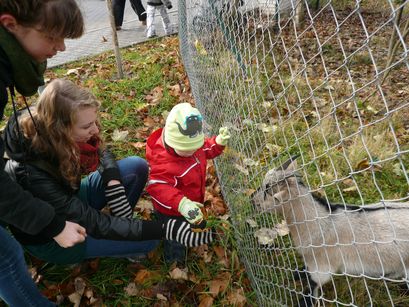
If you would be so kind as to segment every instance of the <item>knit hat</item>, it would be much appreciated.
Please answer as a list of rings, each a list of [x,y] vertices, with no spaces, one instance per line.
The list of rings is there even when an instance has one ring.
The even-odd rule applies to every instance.
[[[166,120],[164,132],[164,137],[165,143],[176,150],[185,151],[189,151],[198,149],[204,145],[204,136],[202,128],[202,117],[199,111],[188,103],[180,103],[173,107]]]

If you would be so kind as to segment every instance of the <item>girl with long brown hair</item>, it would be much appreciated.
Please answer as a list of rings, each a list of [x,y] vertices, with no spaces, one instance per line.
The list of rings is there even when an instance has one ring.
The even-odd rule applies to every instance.
[[[77,263],[87,258],[102,257],[126,257],[145,254],[156,247],[159,239],[164,238],[177,241],[187,246],[195,246],[212,241],[211,232],[196,233],[191,231],[188,223],[172,219],[167,222],[132,219],[132,211],[146,183],[148,172],[148,166],[145,160],[136,156],[126,158],[116,162],[113,156],[103,145],[100,135],[100,127],[98,116],[99,102],[89,91],[80,88],[69,80],[58,79],[51,82],[42,93],[33,110],[18,114],[18,121],[12,116],[6,128],[5,139],[7,152],[11,160],[7,163],[6,171],[26,189],[39,198],[53,205],[57,214],[63,218],[77,223],[86,229],[87,237],[84,242],[69,248],[62,248],[43,234],[33,235],[11,227],[12,231],[17,240],[33,255],[48,262],[64,264]],[[99,211],[107,205],[111,208],[111,216]]]

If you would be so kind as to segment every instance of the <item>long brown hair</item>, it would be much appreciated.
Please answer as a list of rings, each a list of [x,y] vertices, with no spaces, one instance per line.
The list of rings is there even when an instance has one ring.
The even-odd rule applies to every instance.
[[[0,0],[0,14],[9,14],[16,18],[17,22],[22,25],[28,27],[33,27],[54,37],[63,38],[78,38],[84,33],[84,22],[82,14],[75,0]]]
[[[27,114],[20,119],[21,126],[25,137],[31,140],[31,146],[34,151],[44,155],[48,159],[58,164],[59,171],[63,178],[68,181],[73,188],[77,188],[81,176],[80,165],[80,158],[78,146],[72,136],[72,128],[75,124],[77,112],[90,107],[100,108],[100,102],[96,99],[94,95],[87,90],[79,87],[69,80],[63,79],[55,79],[46,87],[40,96],[32,113],[33,119]]]

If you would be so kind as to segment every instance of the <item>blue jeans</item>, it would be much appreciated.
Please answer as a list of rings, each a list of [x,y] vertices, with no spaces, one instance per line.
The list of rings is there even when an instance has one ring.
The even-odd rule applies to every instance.
[[[179,264],[185,264],[187,249],[184,245],[176,241],[166,240],[164,240],[164,258],[166,263],[170,264],[176,261]],[[182,217],[168,216],[156,211],[156,214],[160,220],[164,223],[171,218],[176,219],[182,221],[187,221]]]
[[[23,256],[23,250],[17,241],[9,234],[7,230],[0,226],[0,240],[1,244],[0,249],[0,299],[9,305],[15,307],[36,306],[47,307],[56,305],[48,300],[39,291],[36,285],[30,276]]]
[[[157,247],[160,241],[155,240],[145,241],[123,241],[96,239],[88,236],[85,242],[86,246],[85,258],[104,257],[124,257],[145,255]],[[118,161],[118,165],[129,203],[134,208],[145,186],[147,180],[149,169],[147,162],[144,159],[134,156]],[[100,211],[106,204],[105,195],[105,191],[100,174],[97,170],[85,178],[85,185],[83,180],[80,191],[80,198],[90,206]],[[82,191],[84,188],[86,192]]]
[[[32,254],[38,258],[52,263],[61,264],[69,264],[78,263],[86,259],[98,257],[120,257],[141,256],[145,255],[157,247],[160,241],[155,240],[143,241],[123,241],[100,239],[96,239],[88,235],[85,241],[69,248],[62,248],[54,241],[41,245],[28,245],[24,247]],[[128,200],[132,207],[135,206],[144,188],[147,178],[149,169],[145,160],[138,157],[129,157],[118,161],[122,183],[125,189]],[[106,206],[105,191],[100,174],[97,170],[83,179],[77,196],[86,204],[99,211]]]

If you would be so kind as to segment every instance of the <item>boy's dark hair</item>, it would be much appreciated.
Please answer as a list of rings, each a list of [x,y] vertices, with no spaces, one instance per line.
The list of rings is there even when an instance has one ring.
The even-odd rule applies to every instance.
[[[40,31],[45,32],[49,35],[61,38],[78,38],[84,33],[84,22],[82,14],[75,0],[0,0],[0,14],[9,14],[16,18],[17,22],[22,25],[28,27],[33,27]]]

